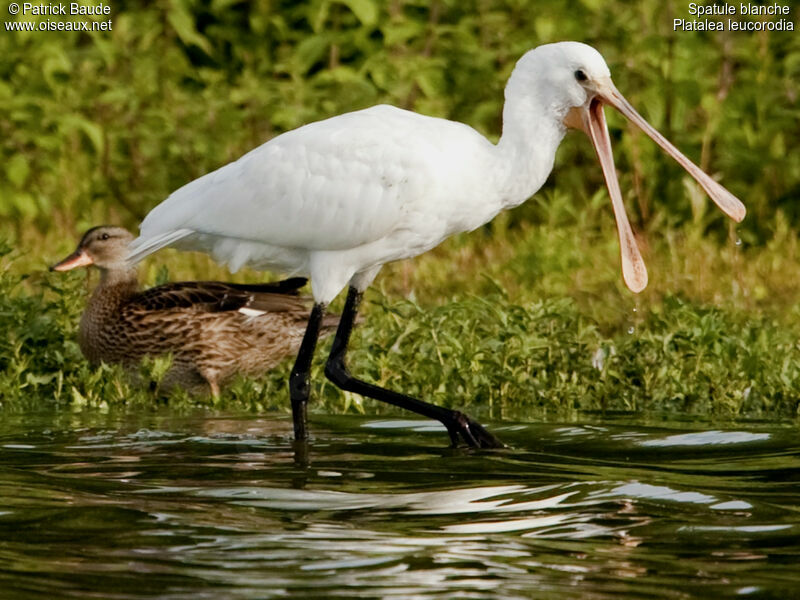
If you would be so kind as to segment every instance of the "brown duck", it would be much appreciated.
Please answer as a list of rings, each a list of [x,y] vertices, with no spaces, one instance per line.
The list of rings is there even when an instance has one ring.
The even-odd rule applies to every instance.
[[[120,363],[127,367],[135,366],[145,356],[173,355],[173,363],[161,385],[166,388],[180,386],[195,391],[204,387],[217,397],[221,386],[236,373],[248,375],[261,374],[298,350],[306,327],[309,312],[307,300],[297,294],[306,281],[302,278],[294,278],[274,283],[247,285],[208,281],[170,283],[143,291],[139,291],[137,271],[125,261],[132,235],[122,227],[100,226],[86,231],[75,252],[50,268],[56,272],[92,265],[100,270],[100,281],[93,293],[80,321],[79,342],[82,352],[91,363]],[[338,317],[324,323],[325,329],[333,330]]]

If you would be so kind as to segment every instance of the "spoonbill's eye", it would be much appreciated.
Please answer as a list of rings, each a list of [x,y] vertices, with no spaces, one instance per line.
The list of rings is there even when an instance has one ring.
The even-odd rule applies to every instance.
[[[588,78],[584,71],[580,69],[579,69],[574,72],[575,79],[578,81],[586,81]]]

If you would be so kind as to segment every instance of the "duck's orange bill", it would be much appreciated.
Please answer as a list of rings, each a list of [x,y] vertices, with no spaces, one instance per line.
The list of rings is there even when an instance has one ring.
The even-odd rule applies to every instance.
[[[50,267],[50,271],[67,271],[79,267],[93,265],[93,260],[84,249],[78,249],[61,261]]]
[[[701,186],[724,213],[737,222],[744,218],[746,211],[744,205],[734,196],[688,159],[638,114],[614,86],[610,79],[595,82],[595,93],[584,106],[572,109],[564,121],[565,125],[582,130],[590,137],[599,158],[616,218],[620,244],[623,278],[629,289],[638,293],[646,287],[648,278],[645,266],[626,215],[614,166],[609,136],[603,110],[603,103],[610,104],[641,129],[682,166]]]

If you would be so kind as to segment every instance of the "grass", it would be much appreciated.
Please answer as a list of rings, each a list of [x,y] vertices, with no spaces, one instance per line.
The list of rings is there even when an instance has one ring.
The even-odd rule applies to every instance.
[[[650,287],[636,297],[621,284],[613,220],[601,194],[580,208],[555,193],[540,198],[538,222],[509,226],[515,215],[504,215],[488,228],[456,237],[417,259],[387,266],[365,299],[365,321],[355,332],[349,361],[353,371],[370,381],[452,407],[462,407],[495,418],[577,419],[588,414],[631,412],[643,417],[663,414],[700,417],[709,420],[794,418],[798,415],[800,362],[798,292],[792,283],[800,276],[795,233],[779,215],[774,221],[774,236],[766,245],[752,247],[735,237],[721,240],[709,234],[701,218],[683,228],[648,231],[640,237],[651,274]],[[237,380],[218,401],[177,393],[164,400],[114,367],[90,368],[81,357],[75,341],[77,322],[91,284],[84,273],[56,274],[43,271],[41,257],[15,252],[6,244],[0,281],[0,327],[9,333],[0,345],[0,403],[12,411],[47,405],[78,407],[152,406],[165,400],[177,409],[197,405],[229,410],[288,410],[288,361],[260,380]],[[142,272],[146,281],[231,276],[203,256],[167,251],[148,261]],[[375,412],[383,409],[352,394],[342,393],[325,380],[321,367],[329,342],[321,344],[314,370],[314,410]],[[71,250],[72,240],[41,238],[40,247],[61,249],[46,256],[50,261]],[[158,380],[162,361],[142,366],[143,381]],[[264,275],[246,271],[233,279],[257,281]],[[577,209],[585,211],[576,224],[562,225]]]
[[[503,84],[518,57],[537,44],[569,39],[585,41],[604,53],[619,88],[658,129],[745,202],[750,214],[738,228],[731,227],[698,189],[650,141],[607,111],[623,193],[650,272],[650,287],[636,297],[622,286],[613,218],[590,146],[580,134],[566,137],[550,181],[532,200],[473,233],[457,236],[415,260],[386,266],[365,301],[365,322],[354,334],[351,367],[366,378],[441,403],[508,418],[521,414],[564,420],[600,411],[632,411],[644,416],[665,412],[714,419],[795,417],[798,397],[796,332],[800,331],[797,234],[800,200],[800,138],[796,136],[800,87],[800,37],[793,33],[675,33],[671,21],[686,8],[678,1],[608,2],[543,0],[535,5],[512,0],[419,3],[411,0],[237,3],[178,0],[164,3],[124,3],[114,10],[114,31],[101,33],[62,32],[0,35],[0,213],[0,332],[0,405],[9,411],[42,407],[150,407],[162,400],[112,367],[89,369],[75,343],[76,327],[89,285],[82,274],[49,274],[43,267],[71,251],[81,230],[105,222],[133,227],[150,208],[183,184],[234,159],[273,136],[308,122],[382,102],[467,123],[494,140],[499,136]],[[203,256],[164,251],[141,267],[145,282],[203,278],[244,281],[264,278],[247,270],[233,276]],[[286,363],[261,380],[237,381],[224,396],[219,408],[288,411]],[[314,376],[316,408],[329,411],[383,410],[327,385],[317,359]],[[175,410],[212,401],[177,395],[167,400]],[[159,361],[143,366],[143,379],[157,380],[165,365]]]

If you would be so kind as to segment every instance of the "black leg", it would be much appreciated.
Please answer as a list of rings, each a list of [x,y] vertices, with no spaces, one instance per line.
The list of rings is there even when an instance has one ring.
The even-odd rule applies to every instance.
[[[289,384],[293,418],[295,441],[303,441],[307,439],[307,406],[310,390],[310,368],[320,331],[321,322],[325,312],[325,304],[315,304],[310,315],[307,327],[294,365],[290,377]]]
[[[371,384],[355,378],[349,372],[345,363],[346,351],[362,294],[350,286],[345,306],[325,369],[326,376],[339,388],[391,404],[441,422],[447,429],[454,446],[461,439],[472,447],[491,448],[503,447],[502,443],[498,440],[482,426],[462,413],[422,401],[418,399]]]

